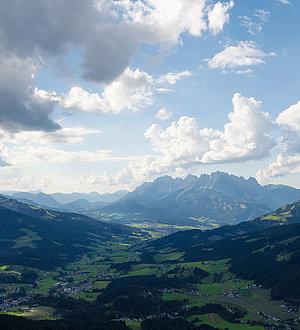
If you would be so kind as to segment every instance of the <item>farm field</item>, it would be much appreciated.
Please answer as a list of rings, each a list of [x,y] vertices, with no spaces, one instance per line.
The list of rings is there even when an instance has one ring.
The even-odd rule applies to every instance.
[[[266,324],[279,324],[291,316],[289,309],[283,301],[271,299],[270,290],[256,285],[253,281],[239,278],[230,271],[231,260],[227,259],[199,261],[185,261],[184,253],[169,247],[155,250],[150,259],[139,250],[139,244],[144,244],[143,239],[135,245],[127,240],[104,244],[94,244],[92,250],[76,260],[52,271],[46,271],[36,270],[38,277],[36,285],[24,284],[11,284],[6,287],[6,292],[25,292],[36,298],[36,304],[9,307],[3,312],[16,316],[20,316],[35,320],[55,320],[57,315],[63,315],[66,311],[60,306],[66,304],[80,304],[81,308],[94,310],[100,306],[105,310],[105,314],[115,319],[124,320],[128,328],[134,330],[139,329],[148,312],[159,317],[166,314],[172,317],[180,317],[195,324],[206,324],[221,329],[229,329],[262,330]],[[0,273],[19,275],[25,270],[17,266],[0,265]],[[294,311],[293,317],[298,317],[299,312]],[[235,311],[233,316],[227,313],[231,310]],[[255,326],[248,323],[253,321]],[[140,300],[138,304],[133,301]]]
[[[30,308],[26,306],[21,306],[19,307],[11,310],[11,311],[5,313],[11,315],[24,317],[33,320],[54,320],[56,319],[53,314],[54,310],[53,308],[45,306],[30,307]]]

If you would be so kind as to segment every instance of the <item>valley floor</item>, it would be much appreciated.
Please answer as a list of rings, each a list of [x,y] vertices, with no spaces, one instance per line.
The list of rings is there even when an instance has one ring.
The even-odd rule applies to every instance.
[[[140,329],[142,323],[147,319],[165,317],[172,319],[180,317],[194,324],[206,324],[219,329],[247,329],[258,330],[273,326],[285,326],[289,324],[294,327],[299,325],[300,314],[298,307],[281,301],[271,300],[270,291],[251,282],[240,279],[230,272],[228,260],[189,262],[183,262],[181,253],[165,250],[159,251],[152,259],[156,262],[146,263],[141,263],[140,258],[141,254],[132,242],[120,241],[94,244],[94,250],[78,260],[54,271],[48,272],[37,270],[38,279],[36,284],[10,283],[0,284],[0,309],[1,313],[25,317],[34,320],[58,320],[79,309],[90,311],[99,310],[109,319],[123,320],[130,329]],[[0,274],[21,273],[25,269],[15,265],[1,265]],[[134,303],[135,299],[145,306]],[[170,285],[164,281],[169,279]]]

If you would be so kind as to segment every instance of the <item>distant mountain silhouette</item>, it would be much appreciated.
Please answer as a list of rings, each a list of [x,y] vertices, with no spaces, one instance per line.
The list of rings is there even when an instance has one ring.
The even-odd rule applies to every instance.
[[[90,202],[91,203],[101,202],[110,203],[116,201],[124,196],[129,192],[125,190],[120,190],[113,193],[107,193],[101,194],[96,192],[84,193],[58,193],[50,194],[50,196],[54,198],[57,202],[64,204],[68,203],[73,202],[80,199],[84,199]]]
[[[82,212],[96,208],[102,207],[108,204],[116,201],[125,196],[129,192],[121,190],[114,193],[110,193],[100,194],[96,192],[86,193],[61,193],[47,194],[40,191],[34,192],[3,192],[4,194],[12,197],[22,202],[41,206],[55,210],[75,212]]]

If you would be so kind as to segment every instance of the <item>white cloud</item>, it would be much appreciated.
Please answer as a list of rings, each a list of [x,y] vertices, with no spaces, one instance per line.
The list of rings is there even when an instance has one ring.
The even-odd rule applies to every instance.
[[[190,77],[194,74],[190,71],[184,71],[180,72],[171,72],[167,74],[160,77],[157,81],[158,84],[162,84],[167,83],[171,85],[175,85],[177,82],[177,81],[187,77]]]
[[[156,153],[166,157],[173,162],[184,163],[198,160],[199,161],[205,152],[209,150],[208,141],[205,140],[198,124],[195,118],[185,117],[181,117],[178,122],[173,122],[168,128],[164,130],[157,124],[153,124],[145,133],[145,137],[150,141],[153,148]]]
[[[262,22],[268,22],[270,18],[270,16],[271,16],[269,11],[264,9],[256,9],[255,12],[255,17],[259,18]]]
[[[65,97],[61,97],[61,103],[64,108],[75,108],[79,109],[84,112],[96,112],[100,111],[104,113],[108,112],[107,105],[103,99],[102,99],[98,93],[90,93],[82,88],[77,86],[71,88],[67,95]]]
[[[61,100],[61,99],[57,92],[53,91],[48,91],[37,88],[35,88],[34,91],[34,96],[36,99],[40,99],[42,101],[51,102],[55,103],[56,102],[60,102]]]
[[[59,130],[52,132],[34,131],[20,132],[13,135],[6,135],[6,140],[11,143],[16,144],[31,144],[35,143],[42,144],[58,144],[62,143],[71,144],[75,143],[76,144],[84,142],[85,138],[90,135],[101,134],[101,130],[88,129],[81,127],[75,127],[71,128],[63,128]]]
[[[285,5],[289,5],[290,3],[290,1],[288,0],[275,0]]]
[[[251,69],[247,69],[243,70],[238,70],[235,72],[239,75],[249,75],[253,74],[253,70]]]
[[[286,154],[279,154],[274,162],[270,164],[267,168],[259,170],[256,175],[259,181],[263,183],[269,182],[270,180],[274,178],[283,177],[289,175],[294,175],[298,173],[300,173],[300,154],[294,154],[290,155]]]
[[[196,118],[182,117],[177,121],[172,122],[170,126],[165,129],[155,123],[145,131],[145,138],[150,141],[154,154],[141,157],[130,161],[127,167],[120,171],[115,178],[117,184],[130,182],[136,184],[146,180],[152,179],[160,175],[177,173],[192,166],[207,164],[226,163],[232,163],[260,159],[267,157],[272,149],[276,144],[275,140],[271,135],[274,125],[269,115],[261,110],[261,103],[253,98],[248,98],[236,93],[233,98],[233,110],[229,115],[229,121],[221,132],[212,128],[202,128]]]
[[[164,107],[165,108],[161,108],[155,115],[155,117],[161,120],[167,120],[171,118],[172,116],[172,112],[166,108]]]
[[[1,189],[16,191],[28,191],[43,190],[48,188],[53,182],[52,178],[48,177],[40,178],[35,178],[37,177],[31,175],[29,176],[24,176],[16,175],[15,172],[13,176],[9,175],[5,178],[1,177],[0,184]]]
[[[236,46],[228,46],[221,52],[216,54],[213,58],[208,61],[208,65],[210,69],[235,70],[239,68],[244,68],[265,63],[264,58],[268,56],[273,56],[273,53],[267,54],[260,50],[254,42],[250,41],[243,42],[239,42]]]
[[[0,154],[11,167],[21,168],[25,166],[34,166],[38,164],[62,163],[75,162],[99,162],[108,160],[113,161],[116,159],[111,154],[110,150],[74,150],[74,146],[77,149],[79,144],[83,143],[87,137],[97,134],[101,134],[100,130],[87,129],[82,127],[74,127],[72,128],[64,128],[60,130],[52,132],[34,131],[10,133],[4,131],[0,132],[2,136],[0,144]]]
[[[256,9],[254,14],[252,17],[248,16],[243,16],[239,17],[242,26],[243,26],[247,29],[250,34],[255,35],[259,33],[263,30],[264,24],[268,22],[270,18],[270,13],[268,10],[260,9]]]
[[[155,0],[139,1],[121,0],[118,4],[123,10],[124,18],[143,31],[144,39],[151,43],[162,43],[172,45],[179,43],[180,34],[187,33],[198,38],[207,28],[207,23],[205,18],[207,5],[205,0],[163,0],[165,1]]]
[[[147,106],[152,104],[152,97],[155,89],[154,84],[154,79],[149,74],[138,69],[134,70],[127,68],[122,75],[110,84],[105,87],[103,94],[103,99],[108,103],[108,108],[117,113],[124,109],[127,109],[132,111],[136,111]]]
[[[233,98],[233,111],[229,115],[229,123],[225,124],[223,132],[208,128],[201,129],[196,119],[188,117],[181,117],[178,122],[174,122],[164,131],[159,125],[154,124],[146,131],[145,136],[152,144],[154,151],[166,157],[174,162],[183,163],[191,163],[195,162],[204,163],[218,163],[242,161],[253,159],[258,159],[266,157],[271,149],[275,145],[275,141],[269,135],[273,127],[272,121],[267,114],[261,111],[261,103],[253,98],[247,98],[237,93]]]
[[[229,10],[233,8],[234,7],[234,3],[235,2],[232,1],[225,3],[218,2],[213,6],[212,10],[208,12],[208,22],[209,30],[215,35],[219,33],[223,30],[225,24],[229,22]]]
[[[113,179],[111,175],[110,175],[106,172],[104,172],[100,174],[94,174],[81,176],[79,180],[77,182],[78,185],[88,184],[90,186],[112,186],[116,185],[116,183]]]
[[[46,101],[60,104],[64,108],[69,109],[73,108],[85,112],[110,113],[118,113],[126,109],[134,112],[153,104],[153,98],[155,93],[171,91],[169,87],[176,84],[179,80],[193,75],[190,71],[172,72],[157,78],[153,77],[147,73],[138,69],[135,70],[127,68],[122,74],[112,82],[106,85],[102,93],[91,93],[80,87],[72,87],[66,95],[60,95],[53,91],[48,91],[37,89],[35,91],[36,97]]]
[[[1,150],[2,154],[10,165],[17,167],[28,166],[40,164],[56,164],[60,163],[81,162],[85,163],[92,162],[113,161],[113,157],[110,157],[110,150],[77,151],[71,151],[62,149],[58,149],[53,147],[47,146],[49,147],[41,146],[26,145],[22,146],[17,146],[7,147]]]
[[[199,38],[203,33],[209,29],[213,34],[217,34],[223,30],[225,24],[229,22],[229,11],[234,7],[234,2],[230,1],[225,3],[218,1],[212,8],[207,0],[153,0],[139,1],[122,0],[116,3],[122,10],[124,18],[135,25],[138,28],[143,30],[144,41],[152,43],[160,43],[173,46],[178,43],[182,34],[186,33]]]
[[[82,150],[82,148],[78,149],[78,145],[84,142],[87,137],[102,133],[100,130],[88,129],[81,127],[75,127],[73,128],[64,128],[58,131],[52,132],[39,132],[41,131],[21,132],[12,134],[4,131],[0,132],[2,136],[0,143],[0,154],[6,165],[9,165],[13,168],[21,168],[35,166],[41,164],[80,163],[93,163],[131,161],[136,157],[130,157],[114,156],[110,150],[100,149]]]
[[[158,156],[152,155],[148,155],[146,156],[140,157],[129,162],[127,166],[117,173],[113,180],[114,180],[115,184],[118,184],[134,186],[140,184],[146,180],[152,179],[165,174],[170,173],[170,167],[173,164],[168,163],[167,159],[161,159],[163,158]]]
[[[203,162],[224,162],[243,161],[253,159],[261,159],[266,157],[269,155],[270,151],[275,145],[275,141],[271,136],[271,132],[273,128],[273,124],[271,119],[267,113],[261,111],[261,102],[254,99],[245,97],[240,94],[236,93],[233,98],[233,111],[229,115],[230,121],[224,126],[224,130],[220,136],[220,139],[214,139],[210,141],[210,151],[203,156]]]
[[[275,160],[265,168],[258,171],[257,174],[257,178],[263,183],[270,182],[273,178],[277,178],[300,173],[300,100],[299,102],[282,111],[277,117],[275,122],[278,126],[280,136],[279,136],[277,145],[278,153]]]
[[[300,133],[300,100],[299,102],[291,106],[279,114],[276,120],[276,121],[279,125],[283,125],[290,129],[299,133]]]

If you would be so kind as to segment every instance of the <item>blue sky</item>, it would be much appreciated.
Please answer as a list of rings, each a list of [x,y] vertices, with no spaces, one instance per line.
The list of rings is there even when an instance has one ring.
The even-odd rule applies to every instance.
[[[190,173],[198,175],[218,170],[248,177],[255,176],[262,184],[281,183],[300,187],[300,64],[300,28],[299,24],[300,4],[295,0],[238,1],[172,0],[117,1],[99,0],[89,2],[78,0],[76,7],[72,1],[66,1],[60,7],[47,0],[34,0],[28,5],[15,1],[8,2],[5,14],[7,20],[0,20],[1,77],[7,77],[0,80],[0,97],[2,106],[0,110],[1,146],[0,189],[59,191],[114,191],[120,189],[132,189],[144,181],[152,180],[161,175],[184,176]]]

